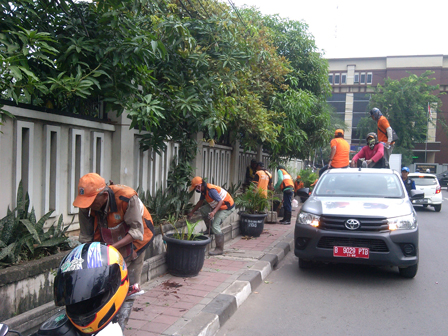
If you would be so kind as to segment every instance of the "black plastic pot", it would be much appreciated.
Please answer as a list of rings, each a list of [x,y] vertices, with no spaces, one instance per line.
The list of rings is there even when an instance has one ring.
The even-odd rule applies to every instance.
[[[193,241],[185,240],[181,240],[173,238],[173,234],[163,235],[163,239],[167,245],[166,261],[168,268],[168,273],[175,276],[184,277],[194,277],[199,273],[203,266],[206,249],[206,245],[210,243],[211,239],[209,237],[202,235],[195,238],[198,239]]]
[[[240,214],[240,227],[241,235],[248,236],[259,237],[263,231],[265,218],[267,217],[267,213],[255,214],[249,214],[244,212]]]

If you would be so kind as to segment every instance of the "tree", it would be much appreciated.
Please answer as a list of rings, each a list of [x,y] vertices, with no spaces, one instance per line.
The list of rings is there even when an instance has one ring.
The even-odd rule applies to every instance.
[[[331,116],[330,107],[325,101],[330,92],[327,75],[328,71],[328,64],[316,46],[314,39],[305,23],[282,18],[277,15],[263,15],[254,8],[243,8],[243,16],[252,27],[254,31],[263,31],[275,47],[278,56],[285,60],[285,65],[289,71],[284,76],[285,80],[270,97],[269,101],[265,101],[268,108],[275,112],[275,123],[280,126],[280,130],[277,142],[264,143],[264,147],[271,152],[273,160],[278,162],[283,158],[307,158],[318,148],[325,146],[331,137],[330,122]]]
[[[422,143],[427,140],[428,124],[428,102],[435,109],[440,109],[441,102],[438,96],[438,85],[431,85],[430,82],[434,79],[430,77],[434,72],[427,71],[419,76],[409,73],[409,76],[398,80],[386,79],[383,85],[378,85],[375,89],[375,93],[372,97],[369,104],[369,108],[375,107],[379,108],[399,137],[394,152],[403,154],[403,163],[407,165],[412,163],[412,151],[416,143]]]
[[[252,9],[238,10],[216,0],[205,1],[199,0],[135,0],[129,1],[97,0],[91,3],[66,0],[0,0],[0,10],[5,17],[0,26],[0,60],[4,64],[0,78],[0,97],[4,99],[83,114],[92,102],[105,101],[108,112],[117,113],[127,112],[133,127],[145,132],[141,142],[143,149],[165,150],[165,141],[178,141],[184,144],[196,132],[203,131],[206,138],[218,140],[224,136],[238,138],[245,148],[253,148],[262,143],[277,157],[284,156],[299,157],[308,153],[308,149],[321,143],[328,121],[325,99],[328,88],[326,62],[318,51],[304,24],[271,16],[264,16]]]

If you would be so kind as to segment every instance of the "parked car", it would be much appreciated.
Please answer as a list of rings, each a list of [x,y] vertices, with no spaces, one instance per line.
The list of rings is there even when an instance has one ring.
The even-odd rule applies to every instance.
[[[396,171],[389,169],[349,169],[331,169],[322,175],[307,201],[303,204],[295,225],[295,254],[299,259],[299,268],[311,268],[315,262],[351,263],[381,266],[398,266],[400,275],[407,278],[414,278],[418,269],[418,229],[417,216],[410,199],[419,199],[424,197],[423,191],[411,190],[411,198],[407,194],[400,176]]]
[[[422,199],[413,200],[412,202],[414,206],[418,205],[422,205],[423,207],[432,206],[436,212],[440,212],[441,210],[443,199],[440,185],[436,175],[427,173],[411,173],[408,177],[415,181],[416,189],[424,192],[424,198]]]
[[[447,187],[448,189],[448,170],[446,171],[445,171],[436,175],[439,183],[441,187]]]

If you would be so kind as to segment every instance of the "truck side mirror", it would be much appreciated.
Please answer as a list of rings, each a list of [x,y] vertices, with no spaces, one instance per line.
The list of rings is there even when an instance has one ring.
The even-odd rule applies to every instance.
[[[300,188],[302,189],[297,190],[296,195],[302,198],[308,199],[309,195],[309,188]]]

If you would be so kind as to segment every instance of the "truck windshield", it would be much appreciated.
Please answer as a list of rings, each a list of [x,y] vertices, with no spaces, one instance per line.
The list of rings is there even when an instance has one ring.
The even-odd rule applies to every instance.
[[[333,196],[356,197],[369,197],[376,198],[380,197],[397,198],[401,198],[405,196],[400,179],[395,174],[379,174],[365,173],[340,173],[336,174],[327,174],[322,177],[317,186],[315,193],[318,196]]]

